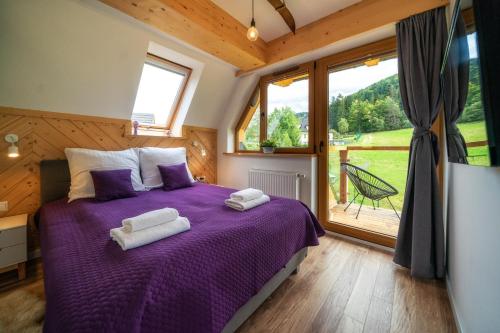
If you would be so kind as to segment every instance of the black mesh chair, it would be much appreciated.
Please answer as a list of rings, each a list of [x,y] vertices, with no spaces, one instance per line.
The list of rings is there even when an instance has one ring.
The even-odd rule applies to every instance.
[[[360,194],[363,196],[361,203],[356,216],[357,219],[365,198],[366,197],[372,200],[373,209],[375,206],[374,200],[378,202],[386,197],[399,220],[400,218],[392,203],[389,198],[391,196],[397,195],[399,191],[383,180],[367,171],[361,168],[351,164],[342,162],[341,165],[342,170],[345,171],[349,179],[350,179],[356,190],[356,194],[344,210],[345,212]]]

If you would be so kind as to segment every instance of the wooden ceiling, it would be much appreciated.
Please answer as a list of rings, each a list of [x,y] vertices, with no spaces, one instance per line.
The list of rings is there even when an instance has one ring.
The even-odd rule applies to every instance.
[[[364,0],[297,29],[296,34],[289,33],[268,42],[261,39],[251,43],[245,36],[248,28],[210,0],[99,0],[102,2],[162,31],[215,56],[239,68],[238,75],[259,68],[326,46],[341,40],[388,24],[394,23],[412,15],[449,4],[449,0]]]

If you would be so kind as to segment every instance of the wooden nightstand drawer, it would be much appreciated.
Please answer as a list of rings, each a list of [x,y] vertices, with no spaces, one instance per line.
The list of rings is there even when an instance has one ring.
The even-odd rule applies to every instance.
[[[23,262],[27,261],[27,247],[26,243],[22,243],[24,244],[20,244],[8,247],[0,248],[0,268],[12,265]]]
[[[8,247],[11,246],[19,244],[26,243],[27,242],[26,237],[26,228],[25,226],[23,227],[19,227],[17,228],[0,230],[0,248]]]

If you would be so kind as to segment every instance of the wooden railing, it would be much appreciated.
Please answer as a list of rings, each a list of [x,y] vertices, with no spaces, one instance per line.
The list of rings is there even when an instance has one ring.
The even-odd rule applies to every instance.
[[[488,145],[488,141],[485,140],[483,141],[467,142],[466,145],[468,148],[473,147],[477,147],[486,146]]]
[[[340,156],[340,163],[349,162],[349,151],[409,151],[409,146],[330,146],[330,151],[338,151]],[[340,177],[339,190],[340,194],[339,201],[343,204],[347,202],[348,198],[348,183],[347,174],[340,167]],[[489,141],[477,141],[473,142],[468,142],[466,147],[479,147],[487,145]]]
[[[349,151],[408,151],[410,146],[330,146],[330,151],[339,151],[340,159],[341,163],[349,162]],[[347,174],[340,168],[339,190],[340,194],[339,201],[343,204],[347,202],[348,196],[348,189]]]

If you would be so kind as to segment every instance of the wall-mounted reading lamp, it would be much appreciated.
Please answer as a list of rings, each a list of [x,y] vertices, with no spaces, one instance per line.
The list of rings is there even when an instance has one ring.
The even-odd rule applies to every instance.
[[[206,150],[203,145],[199,142],[195,140],[195,141],[192,142],[192,146],[196,148],[200,151],[202,157],[206,157],[207,153]]]
[[[15,134],[7,134],[5,137],[5,141],[11,144],[12,145],[8,147],[8,154],[7,154],[9,158],[17,158],[19,155],[19,151],[18,147],[16,143],[18,142],[18,136]]]

